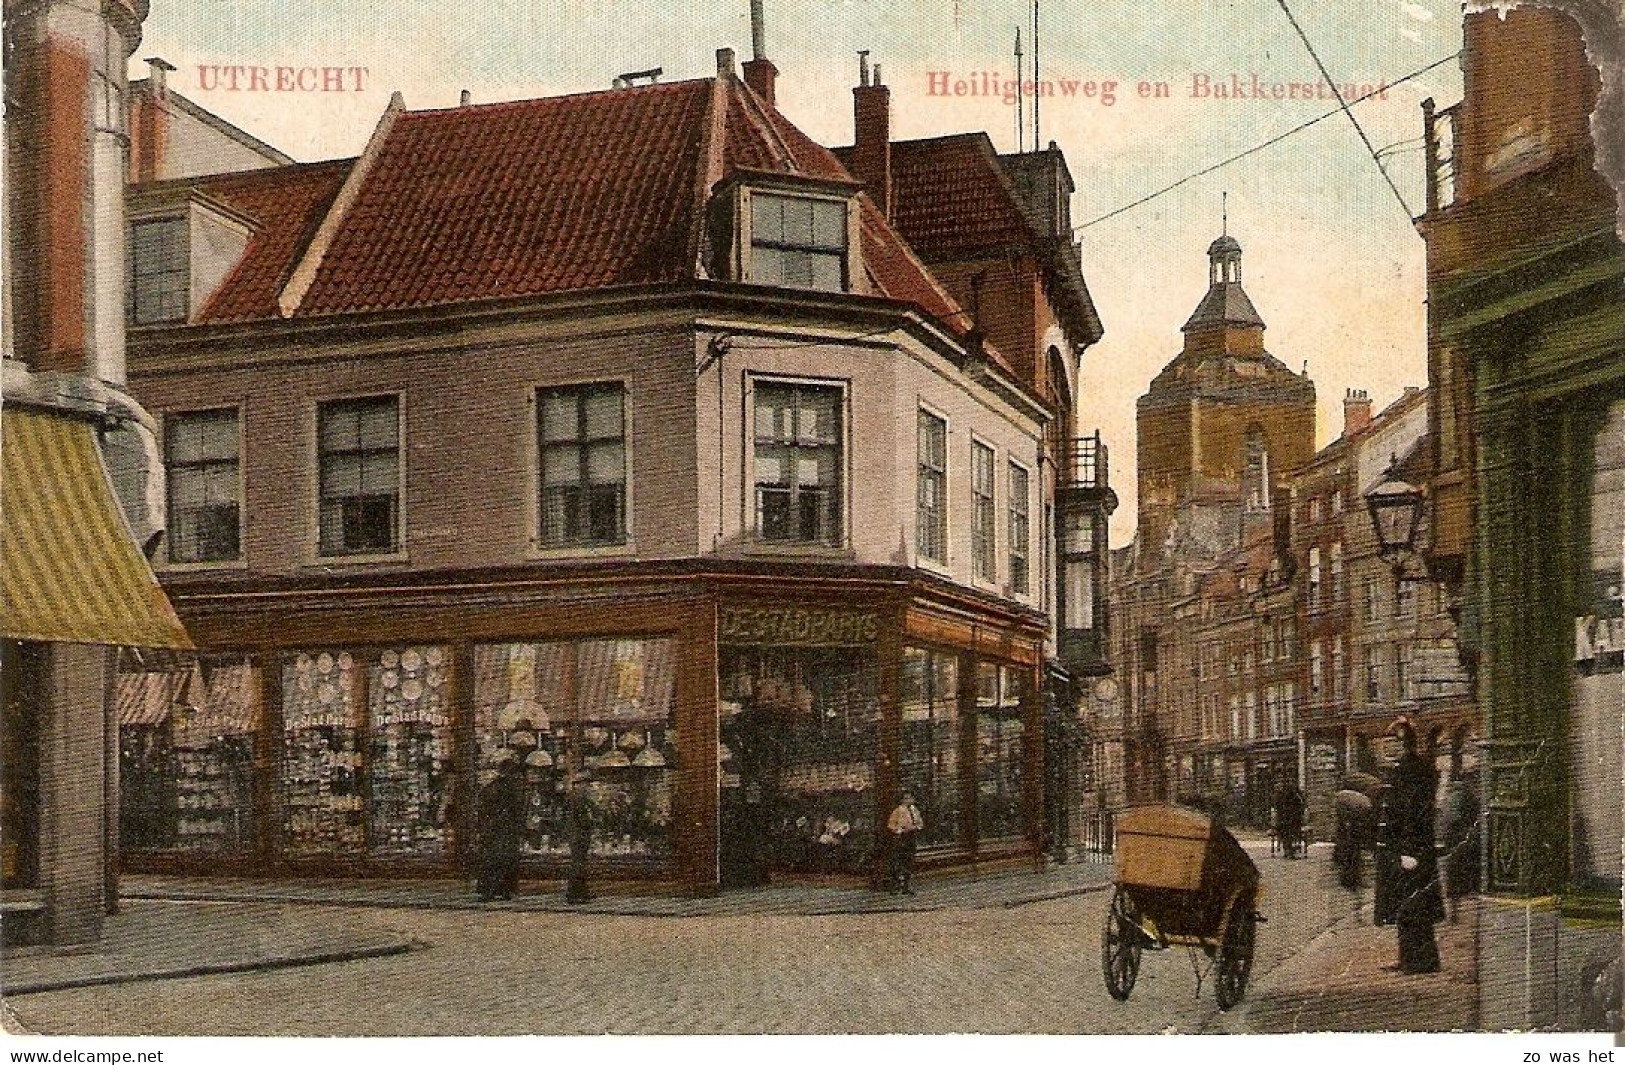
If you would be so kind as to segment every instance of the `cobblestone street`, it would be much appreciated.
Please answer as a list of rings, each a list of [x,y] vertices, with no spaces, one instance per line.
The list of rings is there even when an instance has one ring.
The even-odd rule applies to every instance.
[[[1192,965],[1184,950],[1145,955],[1134,994],[1123,1004],[1109,999],[1100,975],[1100,932],[1109,892],[1099,891],[1022,905],[891,913],[668,917],[288,906],[300,920],[361,922],[411,936],[425,946],[407,954],[326,965],[29,994],[11,999],[16,1024],[43,1034],[453,1035],[458,1034],[964,1032],[1130,1033],[1193,1032],[1218,1026],[1210,981],[1198,997]],[[1359,899],[1334,888],[1323,848],[1298,863],[1275,859],[1253,845],[1267,885],[1252,985],[1267,987],[1271,974],[1329,927],[1354,916]]]

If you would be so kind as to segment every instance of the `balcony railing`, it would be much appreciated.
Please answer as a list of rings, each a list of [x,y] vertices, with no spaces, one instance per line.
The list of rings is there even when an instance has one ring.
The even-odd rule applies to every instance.
[[[1097,430],[1092,436],[1071,439],[1068,443],[1063,470],[1063,487],[1091,489],[1107,487],[1109,483],[1108,474],[1108,450]]]

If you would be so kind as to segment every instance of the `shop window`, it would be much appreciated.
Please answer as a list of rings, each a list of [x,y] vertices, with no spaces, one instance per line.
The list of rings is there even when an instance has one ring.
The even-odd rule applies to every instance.
[[[244,852],[253,847],[253,784],[255,736],[261,720],[257,673],[242,659],[207,659],[175,669],[119,672],[113,694],[120,744],[120,846],[131,852],[172,850],[214,852]]]
[[[506,750],[523,760],[528,808],[521,853],[541,857],[568,856],[567,788],[571,771],[586,770],[587,799],[595,824],[591,855],[601,858],[636,860],[668,858],[672,852],[672,798],[677,760],[675,721],[675,652],[668,639],[615,638],[564,642],[478,646],[474,653],[475,730],[481,783],[494,775],[496,755]]]
[[[847,204],[840,200],[756,193],[751,195],[751,248],[750,281],[761,284],[837,292],[847,289]]]
[[[1029,592],[1030,520],[1030,476],[1025,468],[1013,462],[1009,464],[1008,533],[1008,574],[1010,591],[1018,595],[1025,595]]]
[[[182,563],[229,561],[240,559],[239,412],[236,408],[168,414],[164,420],[165,452],[168,492],[168,553],[170,561]]]
[[[364,833],[361,727],[365,717],[361,689],[365,667],[359,667],[351,654],[337,649],[295,654],[284,662],[282,673],[283,726],[280,788],[281,848],[289,856],[351,856],[363,853],[367,842]]]
[[[1022,672],[1012,668],[982,661],[977,667],[977,815],[978,837],[981,842],[1019,837],[1025,832],[1024,758],[1025,742],[1022,706],[1025,687]]]
[[[188,317],[190,276],[189,269],[188,225],[185,218],[175,217],[135,222],[130,228],[130,320],[135,326],[183,321]]]
[[[746,833],[743,845],[756,851],[756,860],[767,866],[790,871],[869,873],[877,848],[874,764],[878,756],[879,714],[877,667],[873,656],[843,648],[725,647],[721,654],[720,760],[725,849],[732,849],[739,831]]]
[[[319,407],[320,475],[319,547],[322,555],[392,552],[399,547],[399,499],[400,493],[399,402],[396,396],[380,397],[324,403]]]
[[[581,545],[591,546],[621,544],[626,539],[626,491],[625,388],[620,382],[540,389],[537,403],[540,472],[540,542],[547,547]]]
[[[902,736],[900,759],[902,785],[911,789],[921,809],[925,825],[920,844],[942,845],[958,843],[960,818],[960,720],[958,712],[958,661],[955,655],[915,648],[904,648],[902,670]]]
[[[973,577],[988,581],[996,580],[995,454],[993,449],[979,442],[972,441],[972,495],[973,505],[971,538]]]
[[[369,849],[375,854],[430,856],[451,853],[454,831],[451,819],[453,768],[452,730],[446,690],[448,667],[443,648],[431,646],[384,650],[371,657],[368,669],[369,745],[367,768]]]
[[[920,556],[940,563],[946,562],[947,520],[946,493],[947,467],[947,425],[945,420],[922,410],[918,412],[916,550]]]
[[[842,390],[836,386],[759,381],[754,384],[754,453],[757,533],[762,539],[835,545],[842,541],[842,465],[843,459]]]

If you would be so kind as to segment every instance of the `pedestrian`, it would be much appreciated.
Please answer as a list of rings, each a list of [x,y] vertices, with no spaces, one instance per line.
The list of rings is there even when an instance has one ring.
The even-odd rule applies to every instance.
[[[1276,801],[1277,826],[1285,856],[1289,859],[1303,857],[1302,834],[1305,811],[1304,797],[1295,782],[1289,780],[1282,785]]]
[[[1390,968],[1409,974],[1438,972],[1441,965],[1433,926],[1444,917],[1439,881],[1434,835],[1436,772],[1419,754],[1416,731],[1408,719],[1401,716],[1389,731],[1398,738],[1403,752],[1390,775],[1386,824],[1386,842],[1391,851],[1389,867],[1394,878],[1391,898],[1398,939],[1398,963]]]
[[[905,789],[889,816],[887,826],[890,837],[890,866],[887,886],[890,893],[914,895],[911,885],[912,868],[917,847],[917,837],[924,828],[924,821],[911,791]]]
[[[1478,891],[1478,818],[1479,812],[1475,783],[1464,769],[1463,758],[1467,740],[1465,727],[1456,729],[1451,749],[1448,776],[1442,789],[1438,821],[1439,833],[1444,849],[1441,870],[1449,903],[1451,922],[1456,920],[1459,899]]]
[[[566,890],[566,902],[573,904],[587,903],[591,898],[587,876],[587,867],[594,829],[595,813],[588,791],[591,778],[589,773],[581,770],[572,779],[567,806],[570,858]]]
[[[496,756],[495,775],[479,789],[476,805],[476,891],[481,901],[510,900],[517,890],[521,843],[524,829],[525,799],[521,762],[515,752],[505,749]]]

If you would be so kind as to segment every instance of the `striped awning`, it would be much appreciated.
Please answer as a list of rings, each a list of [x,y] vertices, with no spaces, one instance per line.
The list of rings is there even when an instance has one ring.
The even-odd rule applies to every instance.
[[[0,413],[0,635],[19,640],[190,650],[193,645],[133,539],[108,479],[89,423],[68,416],[7,406]]]

